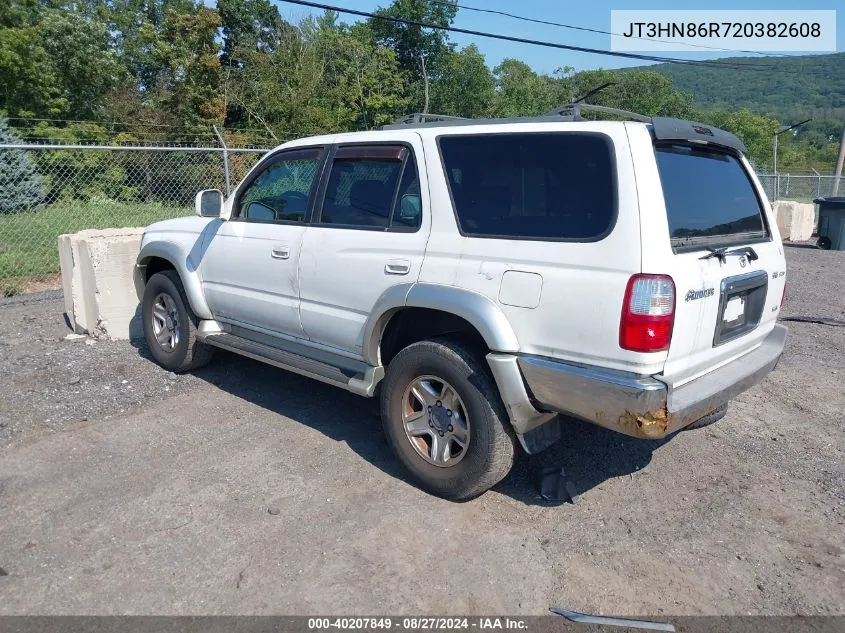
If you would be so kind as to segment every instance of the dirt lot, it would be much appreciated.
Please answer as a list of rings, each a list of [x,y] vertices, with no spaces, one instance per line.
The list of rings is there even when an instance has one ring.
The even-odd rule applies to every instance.
[[[564,441],[538,462],[562,465],[580,496],[576,504],[548,505],[539,498],[529,476],[539,463],[523,460],[505,482],[476,501],[458,505],[427,496],[407,483],[383,440],[373,403],[276,369],[223,353],[205,371],[178,377],[160,369],[130,343],[67,340],[60,299],[45,295],[5,301],[0,315],[0,614],[490,613],[541,614],[550,606],[607,614],[845,614],[845,326],[792,322],[788,350],[768,380],[736,400],[720,424],[655,443],[630,439],[577,422],[567,424]],[[820,316],[845,321],[845,254],[787,246],[789,297],[783,316]]]

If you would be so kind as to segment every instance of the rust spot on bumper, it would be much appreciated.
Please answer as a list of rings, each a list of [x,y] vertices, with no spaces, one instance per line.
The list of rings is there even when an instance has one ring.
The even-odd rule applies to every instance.
[[[621,430],[627,434],[648,439],[658,439],[663,437],[667,434],[672,421],[672,417],[669,413],[665,402],[663,405],[653,410],[640,413],[631,412],[626,410],[618,419],[618,423]]]
[[[674,413],[669,412],[666,404],[645,412],[632,412],[627,410],[617,419],[616,430],[629,435],[646,439],[660,439],[683,428],[709,414],[720,406],[720,402],[709,402],[693,411]]]

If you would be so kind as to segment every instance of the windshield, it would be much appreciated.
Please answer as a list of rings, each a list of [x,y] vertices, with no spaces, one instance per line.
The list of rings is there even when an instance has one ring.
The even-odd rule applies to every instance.
[[[737,158],[726,153],[680,145],[657,146],[655,150],[665,201],[671,239],[673,247],[698,246],[708,243],[730,244],[768,237],[760,202],[748,176]]]

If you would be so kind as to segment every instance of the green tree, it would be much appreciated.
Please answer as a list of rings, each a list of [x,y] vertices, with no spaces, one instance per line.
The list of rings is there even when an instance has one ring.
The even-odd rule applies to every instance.
[[[393,51],[359,38],[347,29],[336,30],[323,29],[320,34],[326,62],[325,86],[329,100],[324,106],[337,112],[336,120],[340,129],[370,129],[390,122],[405,112],[409,101],[405,94],[406,85]]]
[[[524,62],[514,59],[506,59],[493,69],[495,81],[496,93],[493,107],[495,115],[501,117],[533,116],[543,114],[556,105],[557,86],[551,77],[537,74]]]
[[[61,82],[49,54],[45,49],[37,27],[31,26],[0,28],[0,111],[14,117],[62,115],[67,109],[69,104],[60,87]]]
[[[119,120],[140,121],[150,124],[176,126],[184,131],[203,130],[212,122],[222,122],[225,106],[219,91],[222,73],[219,54],[221,46],[216,36],[221,23],[218,12],[192,0],[113,0],[108,14],[113,48],[131,80],[117,87],[108,96],[108,108]]]
[[[458,52],[451,52],[447,55],[442,78],[432,86],[432,111],[439,113],[470,118],[477,118],[491,113],[495,96],[495,83],[484,57],[475,45],[471,45]]]
[[[220,60],[224,66],[238,66],[241,62],[233,57],[233,52],[240,47],[251,47],[257,50],[271,51],[277,47],[283,21],[277,8],[267,0],[218,0],[217,6],[220,17],[224,44]]]
[[[409,73],[414,82],[423,79],[423,64],[429,76],[436,76],[447,53],[451,50],[446,32],[441,30],[428,29],[415,25],[370,18],[369,23],[370,29],[378,44],[395,51],[400,68]],[[452,0],[442,1],[416,0],[395,0],[386,8],[379,8],[374,14],[381,16],[400,18],[406,20],[440,26],[450,26],[453,22],[458,10],[456,2]]]
[[[325,57],[321,54],[315,37],[316,27],[312,24],[307,34],[301,30],[285,23],[278,47],[270,51],[260,50],[246,45],[235,50],[234,55],[243,62],[240,71],[229,74],[225,82],[225,93],[229,109],[236,108],[244,113],[242,123],[248,127],[261,127],[276,142],[307,133],[332,130],[332,117],[321,103],[325,96],[321,92],[325,71]]]
[[[780,126],[779,122],[772,117],[755,114],[746,109],[741,109],[736,111],[714,110],[703,111],[699,113],[699,121],[710,123],[735,134],[747,145],[749,158],[756,166],[771,165],[773,136]]]
[[[610,71],[600,70],[580,72],[563,81],[569,84],[569,91],[572,98],[577,98],[586,94],[591,90],[607,83],[613,84],[591,96],[587,101],[594,104],[617,108],[650,116],[669,116],[683,118],[691,118],[696,111],[691,95],[674,88],[670,78],[651,71]]]
[[[154,86],[156,104],[169,113],[171,118],[188,128],[198,126],[205,128],[209,123],[223,121],[225,107],[220,92],[222,74],[216,33],[220,25],[220,17],[216,11],[199,4],[187,11],[167,10],[161,30],[153,34],[149,28],[151,57],[155,61],[158,71]]]
[[[109,47],[109,35],[107,23],[65,10],[48,9],[44,12],[38,26],[38,34],[43,48],[49,56],[57,85],[67,105],[63,114],[74,119],[101,118],[104,114],[104,96],[125,77],[114,53]]]
[[[39,205],[45,196],[40,177],[26,152],[21,150],[0,149],[0,215],[7,214],[30,209]],[[13,144],[19,142],[18,138],[10,131],[5,121],[0,118],[0,144]]]
[[[376,45],[358,29],[339,24],[329,15],[317,20],[304,20],[297,29],[285,24],[285,35],[279,38],[279,46],[270,51],[244,47],[236,51],[238,58],[244,60],[243,68],[229,77],[226,86],[227,100],[246,114],[245,124],[263,127],[277,141],[300,135],[371,128],[391,120],[407,106],[403,76],[392,51]]]
[[[40,8],[37,0],[0,0],[0,28],[7,27],[18,27],[31,26],[36,23]]]
[[[400,68],[407,76],[412,109],[419,111],[430,111],[431,85],[443,78],[449,54],[453,49],[446,31],[386,20],[372,18],[367,22],[368,30],[377,45],[394,51]],[[430,24],[444,27],[452,25],[458,9],[455,0],[395,0],[387,7],[378,9],[375,13],[381,16],[399,18],[422,24]]]

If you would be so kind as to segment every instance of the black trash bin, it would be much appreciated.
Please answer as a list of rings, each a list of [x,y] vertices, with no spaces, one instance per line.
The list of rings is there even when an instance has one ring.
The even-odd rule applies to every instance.
[[[818,237],[817,245],[822,249],[845,250],[845,197],[823,197],[813,200],[819,206]]]

